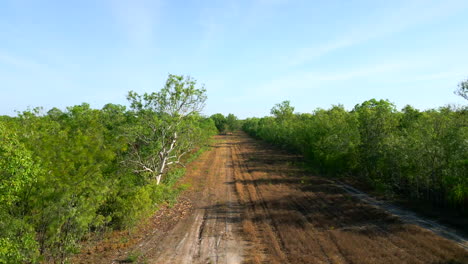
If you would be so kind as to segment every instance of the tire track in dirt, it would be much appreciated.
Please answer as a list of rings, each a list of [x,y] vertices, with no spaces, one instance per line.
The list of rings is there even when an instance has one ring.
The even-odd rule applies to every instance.
[[[256,184],[237,184],[237,182],[244,182],[248,181],[253,182],[253,179],[246,164],[242,162],[244,159],[241,153],[239,144],[236,143],[233,148],[233,156],[235,176],[237,194],[245,207],[243,217],[243,230],[249,240],[257,244],[249,254],[252,262],[259,263],[265,259],[264,253],[268,253],[277,257],[270,262],[273,263],[285,263],[287,259],[283,249],[285,246],[282,239],[277,237],[279,233],[275,224],[274,218],[269,211],[261,192]],[[261,243],[261,240],[266,240],[270,242],[268,246]]]

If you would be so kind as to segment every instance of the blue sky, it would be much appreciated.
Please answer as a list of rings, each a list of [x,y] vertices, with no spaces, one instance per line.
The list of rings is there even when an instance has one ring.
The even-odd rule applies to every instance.
[[[388,99],[400,107],[410,104],[420,109],[434,108],[448,104],[467,104],[463,99],[452,94],[458,83],[468,77],[468,1],[409,1],[335,1],[253,0],[247,1],[111,0],[53,1],[0,0],[0,114],[12,115],[29,107],[42,106],[46,109],[57,107],[62,108],[87,102],[98,109],[107,103],[126,104],[126,94],[130,89],[140,93],[158,91],[163,85],[168,73],[190,75],[206,86],[208,98],[204,113],[210,115],[219,112],[224,114],[233,113],[242,118],[268,115],[272,105],[289,99],[298,112],[312,112],[316,107],[327,108],[334,104],[342,104],[349,109],[367,99]]]

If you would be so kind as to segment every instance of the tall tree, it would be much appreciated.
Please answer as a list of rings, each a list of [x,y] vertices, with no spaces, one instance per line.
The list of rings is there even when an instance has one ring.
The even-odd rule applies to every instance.
[[[193,122],[198,118],[199,112],[203,109],[206,98],[206,91],[202,85],[201,89],[196,87],[196,81],[188,76],[181,76],[169,74],[168,78],[164,87],[161,91],[140,95],[132,91],[127,96],[135,115],[138,119],[139,125],[132,129],[132,133],[135,139],[130,152],[129,162],[135,166],[135,172],[143,175],[147,175],[150,179],[155,179],[157,184],[160,184],[163,174],[167,171],[168,167],[174,164],[180,164],[181,157],[194,148],[194,144],[193,133],[191,133],[194,127]]]

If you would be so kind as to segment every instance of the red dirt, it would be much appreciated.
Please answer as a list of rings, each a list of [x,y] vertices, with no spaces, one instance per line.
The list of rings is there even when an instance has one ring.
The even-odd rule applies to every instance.
[[[468,263],[468,251],[454,243],[414,224],[403,222],[399,218],[355,197],[330,180],[312,175],[295,165],[300,158],[265,146],[241,133],[228,136],[219,136],[214,147],[189,166],[184,181],[192,183],[192,187],[182,197],[176,206],[160,211],[119,249],[109,249],[103,253],[103,241],[76,257],[77,263],[121,263],[133,252],[138,254],[140,263],[433,263]]]

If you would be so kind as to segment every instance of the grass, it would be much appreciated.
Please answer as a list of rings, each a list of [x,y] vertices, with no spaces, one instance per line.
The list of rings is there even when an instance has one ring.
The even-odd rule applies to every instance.
[[[123,263],[135,263],[141,255],[141,253],[139,252],[132,252],[122,261],[120,262]]]

